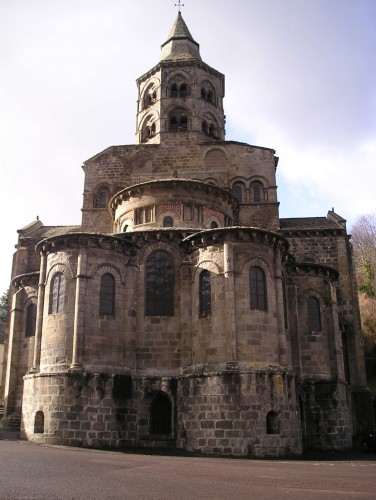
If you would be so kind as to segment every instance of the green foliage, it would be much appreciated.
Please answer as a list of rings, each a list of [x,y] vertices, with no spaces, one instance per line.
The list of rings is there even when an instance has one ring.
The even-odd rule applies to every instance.
[[[1,295],[0,300],[0,322],[5,322],[7,321],[8,313],[8,305],[9,293],[9,289]]]

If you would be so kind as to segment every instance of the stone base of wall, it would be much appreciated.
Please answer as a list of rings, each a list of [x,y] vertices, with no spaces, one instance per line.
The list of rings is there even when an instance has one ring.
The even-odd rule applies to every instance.
[[[351,399],[351,396],[347,384],[339,381],[329,381],[311,380],[301,383],[298,389],[300,397],[300,410],[302,417],[303,445],[304,449],[333,450],[351,449],[352,445]]]
[[[278,368],[245,372],[233,370],[208,373],[197,373],[191,372],[179,377],[140,377],[87,373],[34,374],[25,376],[21,436],[38,443],[101,448],[170,447],[206,454],[263,457],[272,457],[298,455],[302,453],[302,438],[295,375]],[[351,437],[349,419],[341,402],[341,387],[327,392],[325,424],[317,427],[318,431],[312,434],[315,445],[325,449],[347,447]],[[152,434],[151,411],[152,402],[161,395],[170,402],[171,418],[168,434]],[[307,396],[305,403],[307,409],[310,400],[314,415],[323,414],[323,405],[315,399]],[[323,396],[322,390],[316,386],[313,394]],[[342,417],[338,412],[338,406],[343,412]],[[305,394],[312,394],[307,388]]]

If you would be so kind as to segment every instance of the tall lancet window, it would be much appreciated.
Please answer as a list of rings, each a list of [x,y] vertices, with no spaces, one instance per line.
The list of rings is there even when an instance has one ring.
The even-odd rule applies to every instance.
[[[147,316],[174,316],[174,266],[173,257],[166,251],[158,250],[151,253],[146,262],[146,306],[145,311]]]

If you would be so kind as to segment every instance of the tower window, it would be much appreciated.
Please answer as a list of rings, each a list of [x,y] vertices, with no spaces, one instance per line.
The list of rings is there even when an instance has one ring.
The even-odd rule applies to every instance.
[[[253,310],[266,310],[267,308],[266,283],[265,274],[263,270],[259,267],[252,267],[250,270],[249,282],[250,284],[250,308]]]
[[[31,304],[27,307],[26,318],[26,324],[25,335],[26,337],[30,337],[35,336],[36,320],[36,316],[37,308],[36,304]]]
[[[199,312],[201,317],[207,316],[211,311],[211,273],[207,270],[202,270],[199,276]]]
[[[173,258],[168,252],[161,250],[157,250],[150,254],[146,262],[146,316],[174,316],[174,265]]]
[[[215,124],[210,124],[209,129],[209,135],[212,137],[216,137],[216,129],[214,125]]]
[[[214,229],[218,228],[218,226],[217,222],[213,221],[210,223],[210,228],[213,229]]]
[[[259,203],[263,201],[264,199],[263,190],[263,186],[261,182],[257,181],[258,182],[253,182],[250,187],[251,196],[251,200],[255,203]]]
[[[204,120],[202,123],[202,132],[204,132],[206,134],[210,133],[209,132],[209,130],[207,122]]]
[[[167,435],[171,434],[172,428],[172,406],[169,398],[166,395],[159,393],[153,400],[150,406],[150,430],[152,434],[160,434]]]
[[[115,288],[115,280],[113,276],[109,273],[104,273],[101,278],[100,290],[100,294],[99,315],[114,315],[114,310]]]
[[[63,273],[59,272],[54,275],[51,280],[49,300],[49,314],[55,314],[60,313],[64,311],[65,287],[66,282],[65,277]]]
[[[170,119],[170,131],[186,131],[188,128],[188,120],[187,116],[182,115],[184,116],[171,116]]]
[[[310,296],[307,301],[308,317],[309,331],[311,332],[316,331],[320,331],[321,329],[321,324],[320,305],[319,301],[316,297]]]
[[[106,208],[107,206],[107,189],[103,189],[103,188],[99,190],[95,197],[94,204],[94,208]]]
[[[232,191],[234,195],[238,200],[240,203],[243,202],[243,186],[242,184],[238,182],[239,183],[235,183],[232,188]]]
[[[170,88],[170,96],[173,97],[185,97],[189,95],[189,90],[188,85],[184,82],[180,84],[173,83]]]

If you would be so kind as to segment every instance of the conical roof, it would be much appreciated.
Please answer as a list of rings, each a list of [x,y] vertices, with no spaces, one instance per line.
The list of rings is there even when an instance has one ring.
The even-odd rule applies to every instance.
[[[161,61],[176,60],[182,60],[195,59],[202,60],[199,51],[199,45],[193,38],[180,12],[178,12],[178,15],[171,29],[166,42],[162,46]]]

